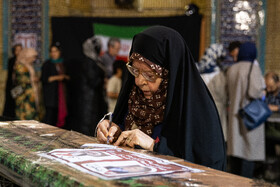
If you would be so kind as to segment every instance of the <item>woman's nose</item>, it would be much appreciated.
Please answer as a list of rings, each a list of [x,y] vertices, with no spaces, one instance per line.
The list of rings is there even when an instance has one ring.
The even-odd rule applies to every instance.
[[[140,84],[142,85],[146,85],[147,83],[147,81],[141,73],[140,73],[138,77],[137,78]]]

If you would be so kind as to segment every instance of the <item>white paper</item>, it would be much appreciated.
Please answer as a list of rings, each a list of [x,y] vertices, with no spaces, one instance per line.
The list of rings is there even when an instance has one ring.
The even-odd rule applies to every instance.
[[[40,153],[39,155],[50,159],[55,160],[68,165],[81,171],[88,173],[106,180],[125,178],[132,177],[150,175],[155,175],[171,173],[178,172],[188,172],[192,173],[203,172],[203,170],[196,169],[178,164],[177,163],[143,154],[125,150],[114,146],[103,144],[86,144],[81,147],[90,147],[90,149],[58,149],[51,151],[47,153]]]

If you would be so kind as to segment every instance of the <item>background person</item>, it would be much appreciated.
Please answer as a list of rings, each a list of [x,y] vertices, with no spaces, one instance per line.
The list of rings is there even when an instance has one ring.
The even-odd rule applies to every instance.
[[[279,76],[274,72],[269,72],[265,75],[266,93],[266,103],[267,103],[269,107],[272,112],[279,112],[280,106],[280,87]]]
[[[12,55],[13,55],[8,61],[8,71],[6,83],[5,90],[5,101],[3,113],[3,116],[11,119],[15,118],[15,101],[13,97],[12,99],[11,93],[11,89],[14,87],[13,82],[14,84],[13,75],[15,62],[18,55],[22,49],[22,45],[20,44],[15,44],[12,49]]]
[[[241,44],[241,42],[237,41],[232,41],[234,42],[230,42],[227,49],[228,52],[225,59],[222,62],[222,66],[223,68],[221,69],[225,69],[232,65],[236,62],[237,62],[238,58],[239,49]]]
[[[219,72],[220,70],[219,61],[220,63],[221,59],[224,59],[227,53],[227,52],[223,45],[222,44],[214,43],[216,44],[212,44],[205,50],[204,54],[199,62],[197,63],[196,64],[199,71],[202,75],[207,74],[214,76],[213,72]],[[203,80],[207,83],[208,81],[211,77]]]
[[[108,41],[107,47],[108,47],[107,51],[105,52],[101,58],[101,60],[106,69],[107,78],[110,78],[113,74],[113,64],[116,59],[116,57],[118,54],[121,48],[121,43],[119,38],[110,38]]]
[[[96,37],[91,37],[86,40],[83,44],[83,51],[86,56],[82,65],[82,69],[80,87],[80,94],[78,100],[78,108],[77,112],[79,117],[78,118],[78,124],[76,124],[76,130],[84,134],[93,136],[95,128],[98,122],[107,111],[107,104],[105,100],[106,95],[106,91],[104,87],[105,80],[106,70],[101,61],[99,56],[101,51],[101,40]]]
[[[225,70],[236,62],[239,50],[239,48],[241,44],[239,41],[234,41],[229,44],[228,48],[225,48],[222,44],[216,43],[212,44],[205,50],[204,54],[201,59],[198,63],[196,63],[198,69],[201,74],[202,77],[206,84],[211,81],[211,80],[218,72],[223,71]]]
[[[109,112],[113,112],[118,98],[122,83],[123,72],[125,68],[125,62],[121,60],[118,60],[114,62],[113,67],[113,76],[108,80],[107,87],[108,106],[108,110]]]
[[[50,46],[50,58],[43,64],[41,73],[41,78],[43,89],[43,96],[45,108],[45,116],[43,121],[44,123],[60,127],[63,127],[65,123],[65,119],[67,115],[66,91],[64,81],[71,79],[67,74],[66,76],[63,60],[61,56],[61,47],[59,41]]]
[[[238,111],[250,102],[246,95],[246,91],[248,84],[248,76],[250,68],[253,62],[252,71],[250,77],[250,81],[248,93],[251,98],[261,98],[263,93],[263,77],[260,69],[258,65],[254,63],[257,54],[256,45],[247,41],[240,46],[238,57],[238,62],[230,67],[227,72],[227,80],[229,99],[229,119],[228,128],[227,151],[229,156],[231,156],[230,161],[230,167],[232,173],[252,178],[256,161],[261,161],[265,160],[264,125],[261,125],[254,130],[248,131],[242,121],[238,114]]]
[[[19,86],[22,88],[22,93],[15,98],[16,108],[15,110],[16,114],[16,118],[22,120],[39,120],[39,112],[38,114],[39,106],[38,81],[39,81],[37,76],[36,76],[33,64],[37,57],[37,52],[32,48],[24,48],[19,54],[14,67],[14,71],[15,81],[14,85]]]
[[[265,77],[266,89],[266,98],[265,100],[268,105],[268,106],[273,113],[279,114],[279,113],[280,105],[280,87],[279,83],[280,83],[278,74],[274,72],[270,71],[271,72],[266,73]],[[275,156],[275,146],[280,139],[280,127],[279,123],[280,122],[267,120],[265,127],[266,141],[266,152],[268,156]],[[279,117],[279,115],[278,114],[278,119]]]
[[[232,41],[228,47],[226,51],[222,44],[212,44],[205,52],[200,62],[201,67],[203,71],[208,73],[202,73],[201,75],[208,88],[212,95],[218,110],[221,122],[224,135],[225,141],[227,141],[227,131],[228,123],[227,125],[228,109],[227,111],[228,103],[227,93],[226,86],[227,88],[226,73],[227,69],[237,61],[238,51],[239,53],[239,48],[241,44],[239,41]],[[207,66],[203,66],[203,64],[206,65]]]
[[[124,83],[113,115],[113,124],[108,133],[108,120],[101,121],[97,129],[97,139],[102,142],[107,142],[107,136],[112,137],[109,142],[113,143],[116,139],[115,145],[120,145],[132,147],[139,146],[145,149],[155,151],[161,154],[176,156],[195,163],[222,170],[225,170],[226,163],[225,158],[225,146],[219,117],[214,102],[198,72],[193,59],[185,42],[179,33],[169,28],[161,26],[153,26],[134,36],[129,61],[127,67],[130,73]]]

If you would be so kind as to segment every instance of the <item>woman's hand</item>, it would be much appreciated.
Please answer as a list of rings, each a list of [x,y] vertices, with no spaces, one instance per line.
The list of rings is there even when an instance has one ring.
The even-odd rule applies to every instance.
[[[121,132],[121,128],[120,130],[119,126],[112,122],[111,128],[109,130],[109,120],[103,120],[98,124],[97,131],[97,137],[98,141],[102,142],[103,143],[107,143],[107,138],[109,135],[110,139],[110,143],[113,143],[119,136]]]
[[[69,80],[70,80],[70,77],[69,76],[64,74],[62,74],[58,75],[51,76],[48,78],[48,82],[58,81]]]
[[[147,150],[153,151],[154,143],[154,139],[149,136],[140,130],[139,129],[136,129],[128,131],[123,131],[114,145],[117,146],[121,145],[124,146],[128,146],[134,148],[135,145],[138,145]]]
[[[34,77],[32,77],[32,81],[36,82],[37,84],[39,82],[39,78],[36,76]]]
[[[70,76],[64,74],[64,79],[66,80],[70,80]]]
[[[268,104],[269,109],[273,112],[275,112],[279,111],[279,106],[277,105]]]
[[[55,76],[51,76],[48,78],[48,82],[58,81],[62,81],[64,79],[64,75],[53,75]]]

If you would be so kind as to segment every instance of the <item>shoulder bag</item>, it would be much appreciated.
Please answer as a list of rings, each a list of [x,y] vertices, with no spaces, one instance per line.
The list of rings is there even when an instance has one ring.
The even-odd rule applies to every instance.
[[[249,70],[247,87],[246,92],[246,97],[250,100],[251,100],[250,103],[241,109],[238,112],[241,119],[242,119],[243,123],[245,126],[249,131],[254,129],[256,128],[267,120],[267,119],[272,113],[268,106],[263,100],[259,99],[254,99],[250,98],[249,94],[248,93],[250,85],[250,77],[252,69],[254,64],[252,63]]]

